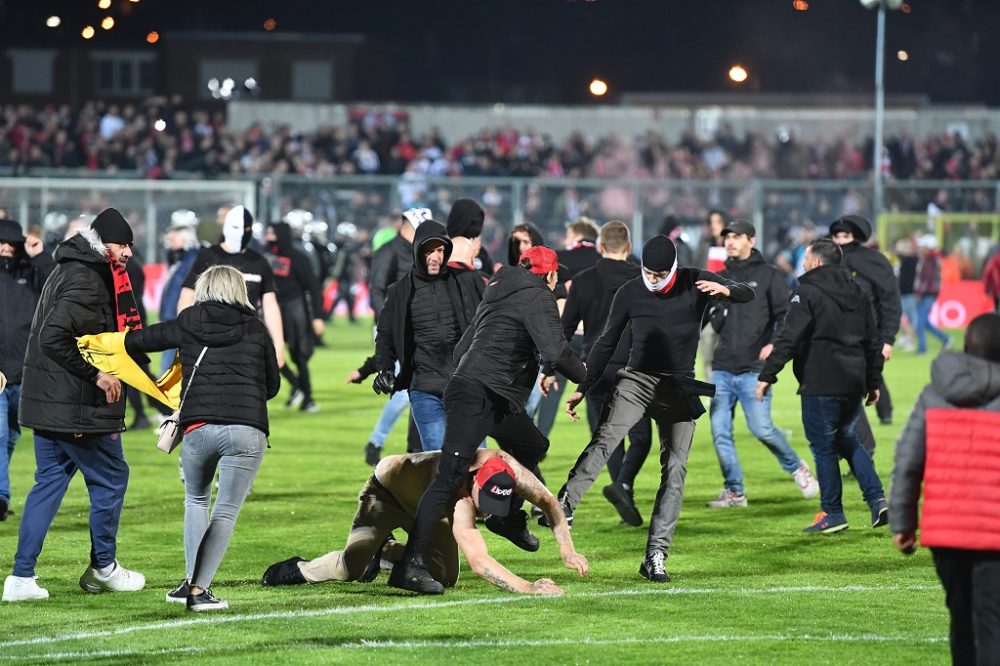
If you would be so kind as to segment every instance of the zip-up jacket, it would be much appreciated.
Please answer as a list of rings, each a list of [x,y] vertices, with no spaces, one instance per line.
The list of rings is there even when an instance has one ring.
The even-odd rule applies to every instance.
[[[35,309],[46,280],[55,267],[55,262],[46,251],[29,259],[22,248],[18,248],[13,257],[0,260],[0,346],[0,368],[10,384],[20,384],[26,351]]]
[[[370,303],[377,321],[385,305],[389,286],[403,278],[413,266],[412,244],[401,236],[397,235],[381,247],[372,255],[369,278]]]

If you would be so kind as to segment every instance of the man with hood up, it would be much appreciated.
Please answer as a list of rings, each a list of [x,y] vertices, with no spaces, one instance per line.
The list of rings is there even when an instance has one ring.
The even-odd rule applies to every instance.
[[[223,223],[223,236],[220,242],[200,251],[184,281],[177,309],[179,313],[194,303],[194,287],[198,277],[208,268],[214,265],[229,265],[242,273],[246,282],[250,302],[262,313],[264,322],[272,338],[275,348],[279,367],[284,365],[284,340],[281,313],[277,300],[274,274],[268,262],[261,254],[250,247],[254,220],[252,214],[243,206],[236,206],[226,211]]]
[[[540,357],[575,382],[585,377],[585,367],[571,351],[561,331],[553,290],[557,281],[558,262],[554,251],[537,245],[522,252],[518,266],[500,269],[488,284],[472,325],[466,330],[454,352],[458,365],[445,390],[446,427],[440,467],[432,483],[421,499],[402,561],[394,567],[388,584],[424,594],[443,594],[443,586],[431,576],[422,559],[435,523],[448,512],[448,504],[463,481],[482,439],[488,435],[529,470],[534,467],[548,449],[548,442],[523,409],[534,382]],[[538,539],[528,532],[526,514],[519,509],[519,499],[506,517],[492,516],[486,520],[487,528],[507,538],[524,550],[535,551],[539,546]]]
[[[710,408],[713,442],[723,476],[724,486],[717,499],[707,502],[710,508],[746,507],[748,503],[744,488],[743,474],[733,437],[734,413],[737,401],[741,406],[751,433],[770,450],[786,473],[790,474],[805,498],[812,498],[818,494],[818,486],[808,466],[789,444],[786,437],[772,422],[770,396],[761,401],[755,399],[757,376],[771,352],[788,308],[788,288],[780,271],[767,263],[755,246],[755,228],[748,221],[731,220],[721,234],[727,254],[726,269],[719,275],[752,285],[759,295],[751,302],[731,309],[719,304],[711,309],[710,320],[719,338],[712,362],[711,382],[717,387]]]
[[[888,519],[888,510],[882,483],[875,471],[871,457],[861,447],[855,428],[864,401],[870,405],[878,400],[883,363],[882,342],[871,306],[863,291],[841,264],[842,252],[829,238],[810,243],[805,260],[806,273],[800,278],[800,287],[791,298],[782,330],[758,378],[756,397],[761,401],[787,362],[794,359],[793,370],[798,381],[803,425],[814,459],[816,475],[819,483],[821,511],[803,532],[813,534],[832,534],[849,528],[842,504],[842,482],[839,470],[839,458],[846,459],[870,507],[872,528],[884,526]]]
[[[130,471],[124,457],[121,434],[124,429],[124,390],[119,380],[87,363],[78,351],[76,337],[137,327],[139,316],[125,268],[133,240],[132,229],[117,210],[107,209],[98,215],[91,226],[60,244],[55,251],[56,267],[44,285],[35,313],[25,355],[20,410],[20,425],[33,428],[36,465],[35,483],[27,498],[19,530],[13,573],[4,583],[3,601],[19,601],[48,598],[48,592],[35,580],[35,567],[46,536],[75,472],[83,473],[90,498],[91,562],[79,580],[81,588],[92,593],[141,590],[146,583],[143,575],[120,566],[116,558],[116,539]]]
[[[36,237],[25,238],[19,223],[13,220],[0,219],[0,321],[6,334],[0,338],[0,371],[6,378],[6,386],[0,390],[0,521],[7,520],[11,498],[9,476],[9,463],[20,434],[18,422],[18,406],[21,390],[23,363],[35,308],[46,279],[55,266],[51,255],[45,252],[41,240]]]
[[[839,245],[843,253],[845,266],[874,307],[876,322],[882,344],[882,355],[887,363],[891,358],[895,339],[899,329],[902,311],[898,280],[888,259],[879,251],[864,245],[872,235],[871,223],[861,215],[845,215],[832,223],[829,229],[832,240]],[[879,388],[880,396],[875,406],[880,420],[884,425],[892,422],[892,402],[884,380]],[[870,455],[874,455],[876,443],[865,413],[863,410],[858,423],[858,434]]]
[[[485,212],[475,200],[463,198],[455,201],[449,212],[446,225],[448,234],[454,246],[447,266],[456,271],[478,271],[487,277],[492,271],[488,253],[484,256],[480,238],[485,220]]]
[[[298,375],[286,364],[281,370],[282,375],[293,387],[286,408],[300,407],[302,412],[315,412],[319,409],[313,399],[308,362],[314,351],[316,337],[322,335],[324,328],[322,313],[323,298],[320,283],[307,256],[293,245],[291,227],[286,221],[267,224],[265,236],[268,251],[267,258],[274,276],[277,299],[280,311],[284,337],[292,360],[295,364]]]
[[[412,416],[417,426],[424,451],[440,450],[443,444],[445,425],[444,390],[455,369],[454,350],[460,339],[473,320],[485,288],[484,282],[477,271],[452,269],[448,264],[453,245],[443,225],[428,219],[417,228],[412,245],[413,267],[404,277],[389,287],[385,306],[379,319],[375,354],[378,371],[372,386],[376,392],[389,394],[408,389]],[[399,363],[399,375],[394,369]]]
[[[932,362],[931,383],[923,389],[896,446],[891,488],[890,521],[896,547],[906,555],[915,552],[919,513],[920,542],[932,550],[934,563],[945,592],[951,618],[950,637],[953,664],[1000,664],[1000,528],[996,519],[1000,512],[1000,497],[995,492],[1000,480],[1000,314],[990,313],[976,317],[965,331],[965,353],[944,351]],[[924,497],[922,508],[918,511],[921,493]]]

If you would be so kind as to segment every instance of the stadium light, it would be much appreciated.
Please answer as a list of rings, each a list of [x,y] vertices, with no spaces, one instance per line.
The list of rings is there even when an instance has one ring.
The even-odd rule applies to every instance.
[[[147,43],[152,44],[156,44],[159,40],[159,33],[156,31],[152,31],[147,34],[146,39]]]
[[[81,33],[82,39],[88,40],[94,37],[96,31],[93,26],[87,25],[82,29]]]
[[[276,29],[277,25],[277,20],[273,18],[268,18],[264,21],[263,26],[266,31],[272,31]]]
[[[100,9],[105,10],[109,9],[111,6],[111,0],[98,0],[97,4]]]
[[[154,129],[158,132],[163,132],[166,128],[166,123],[164,119],[160,118],[155,121],[154,125]]]
[[[809,9],[809,3],[805,0],[793,0],[792,5],[795,10],[800,11],[805,11]]]
[[[593,95],[599,97],[605,95],[608,91],[608,86],[606,82],[598,78],[594,78],[589,85],[589,92]]]
[[[105,16],[101,23],[101,27],[105,30],[110,30],[114,27],[115,23],[114,17],[109,16]]]
[[[897,52],[897,59],[904,62],[909,60],[909,53],[905,50],[900,50],[898,51]]]
[[[749,74],[746,68],[739,64],[734,64],[728,71],[728,75],[731,81],[738,84],[744,83],[748,78]]]
[[[54,16],[49,16],[46,20],[46,26],[50,28],[58,28],[61,24],[61,18],[58,16],[52,15]]]

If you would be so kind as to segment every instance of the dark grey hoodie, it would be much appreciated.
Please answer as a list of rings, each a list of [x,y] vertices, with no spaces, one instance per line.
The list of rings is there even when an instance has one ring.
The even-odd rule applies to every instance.
[[[932,362],[931,383],[924,388],[896,445],[889,504],[890,508],[890,524],[893,532],[915,532],[918,525],[918,506],[926,456],[926,429],[925,414],[928,409],[942,408],[951,409],[979,409],[1000,413],[1000,365],[966,353],[945,351]]]

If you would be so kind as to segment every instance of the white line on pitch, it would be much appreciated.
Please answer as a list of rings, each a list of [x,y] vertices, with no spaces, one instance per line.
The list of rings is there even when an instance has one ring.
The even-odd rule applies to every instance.
[[[130,633],[171,629],[196,625],[248,622],[277,619],[307,618],[359,613],[381,613],[398,611],[421,610],[488,604],[540,602],[547,599],[543,597],[523,595],[521,596],[493,597],[450,601],[420,601],[408,603],[385,605],[371,604],[307,610],[279,611],[267,613],[232,615],[214,615],[209,618],[197,618],[167,621],[102,630],[45,636],[1,642],[0,648],[54,643],[117,636]],[[547,600],[558,601],[582,598],[723,594],[756,595],[760,594],[861,592],[882,591],[928,591],[941,589],[937,585],[887,586],[784,586],[765,588],[744,588],[736,589],[714,588],[648,588],[575,593],[567,597]]]

